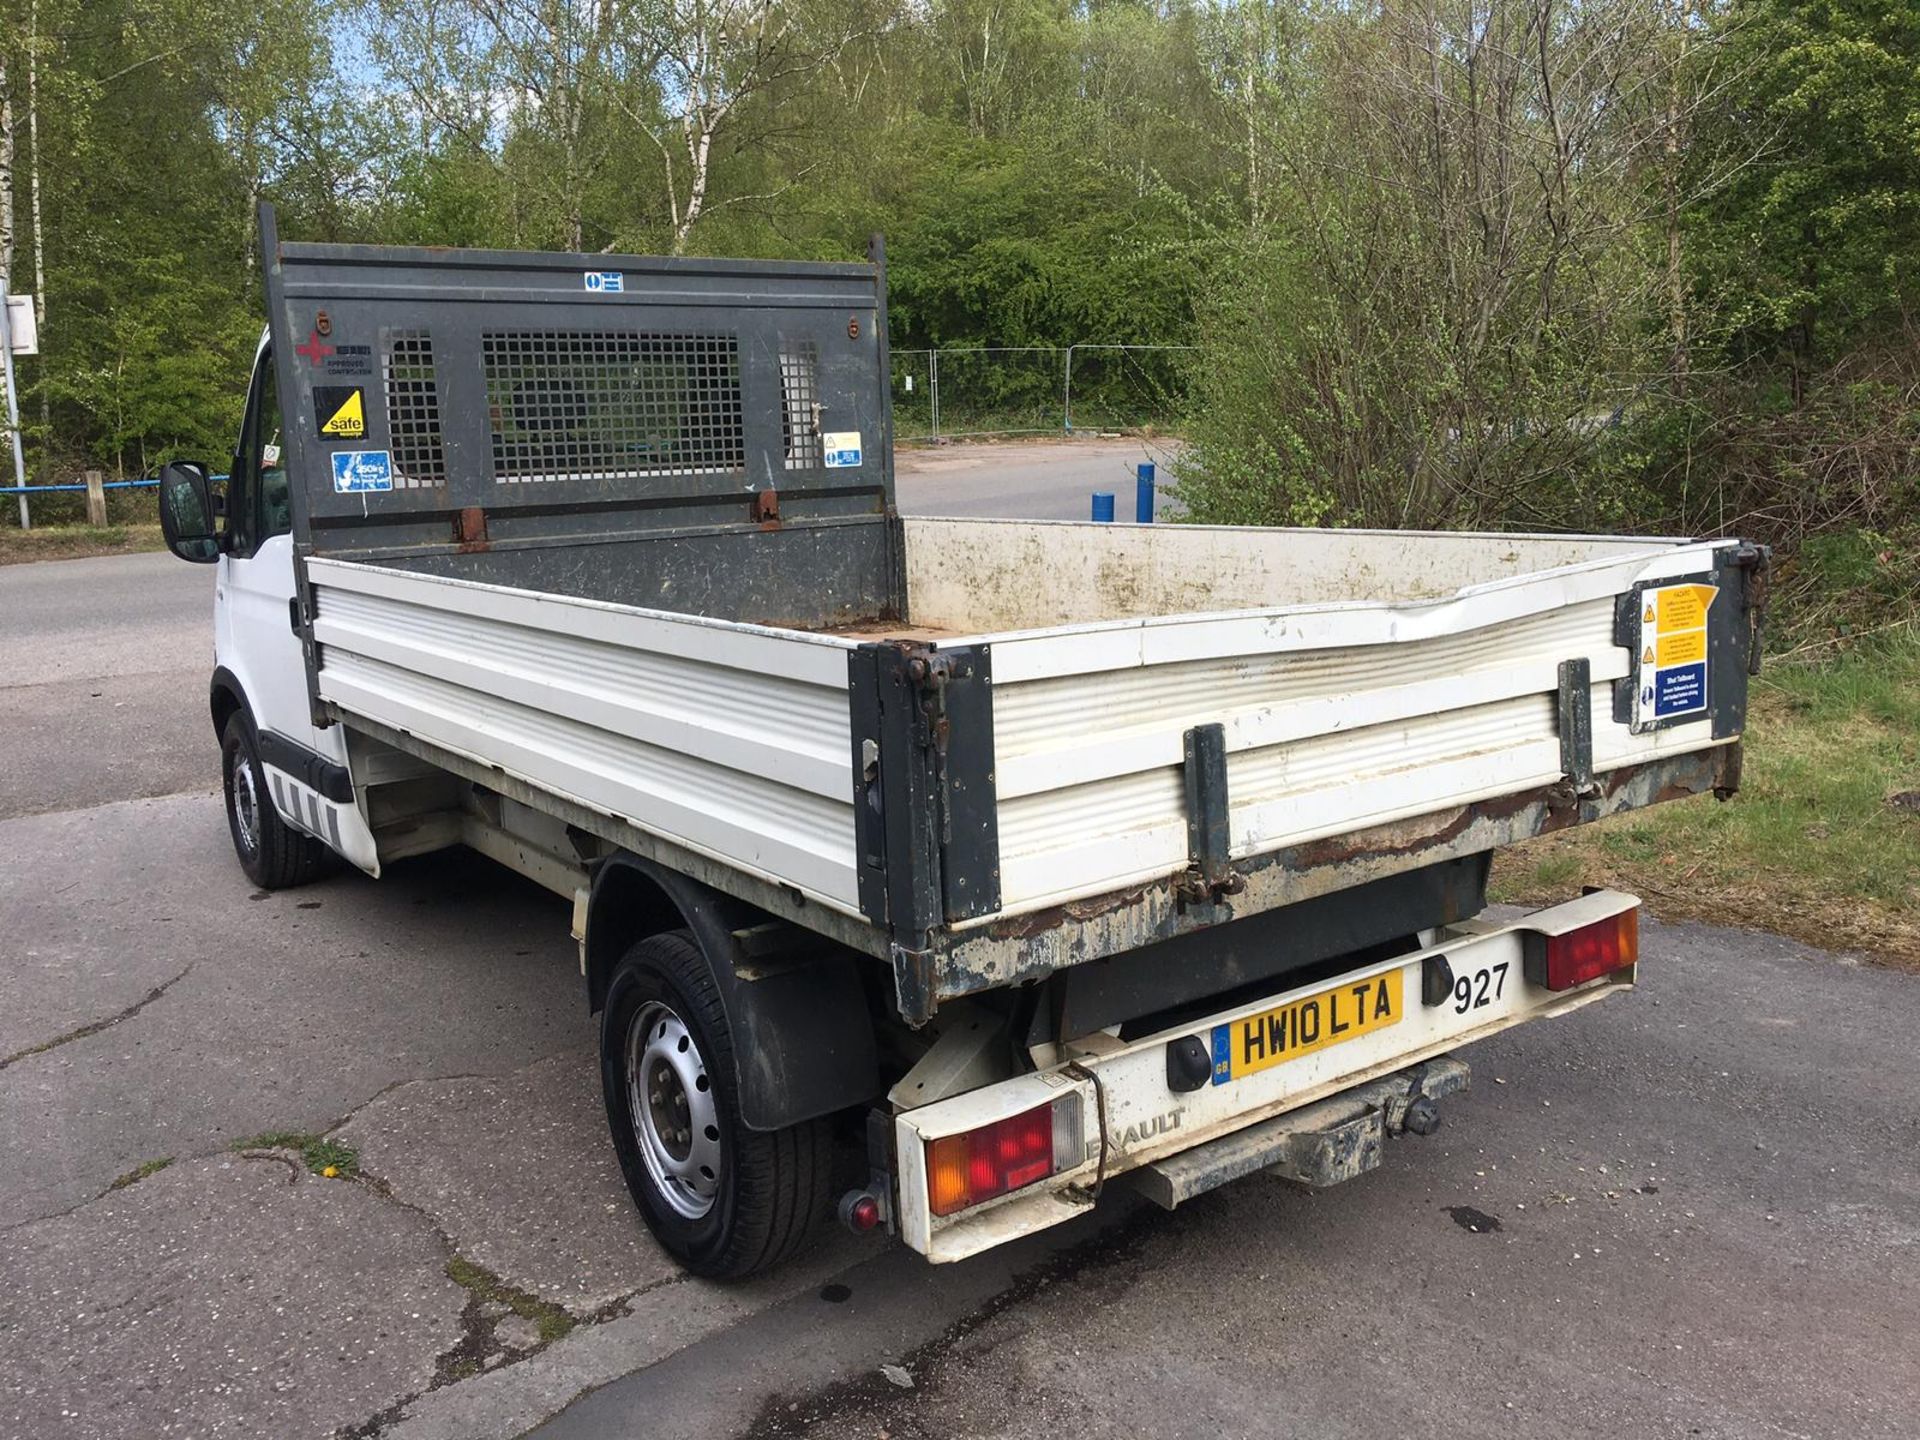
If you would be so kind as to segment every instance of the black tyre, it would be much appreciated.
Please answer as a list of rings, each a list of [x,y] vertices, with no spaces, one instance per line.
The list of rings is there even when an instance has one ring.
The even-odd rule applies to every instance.
[[[333,853],[325,844],[287,825],[275,807],[259,757],[253,726],[244,712],[236,712],[227,722],[222,739],[222,770],[227,818],[236,855],[249,878],[262,889],[273,890],[302,885],[327,872],[333,866]]]
[[[736,1279],[773,1266],[797,1252],[829,1207],[832,1178],[830,1126],[819,1119],[772,1132],[750,1131],[741,1120],[732,1039],[715,980],[691,933],[683,930],[645,938],[628,950],[611,979],[600,1026],[603,1086],[613,1142],[634,1201],[657,1240],[684,1268],[701,1276]]]

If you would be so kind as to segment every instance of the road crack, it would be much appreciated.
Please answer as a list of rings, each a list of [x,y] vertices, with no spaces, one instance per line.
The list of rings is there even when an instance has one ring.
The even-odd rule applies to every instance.
[[[386,1179],[362,1169],[351,1179],[390,1205],[413,1215],[432,1233],[447,1254],[443,1274],[468,1294],[460,1316],[461,1335],[435,1358],[433,1375],[424,1387],[403,1396],[358,1423],[335,1429],[334,1440],[378,1440],[428,1394],[535,1357],[576,1330],[601,1325],[629,1314],[632,1301],[658,1284],[619,1297],[582,1316],[512,1284],[464,1254],[452,1234],[424,1208],[397,1195]],[[516,1344],[503,1339],[497,1326],[510,1316],[519,1316],[535,1329],[533,1338]],[[662,1285],[685,1277],[669,1277]]]
[[[464,1072],[404,1077],[389,1082],[310,1135],[301,1134],[301,1140],[325,1139],[342,1129],[379,1100],[407,1086],[448,1081],[488,1081],[508,1079],[566,1052],[560,1049],[525,1064],[500,1071]],[[7,1058],[0,1068],[122,1021],[180,981],[194,967],[190,966],[123,1013]],[[110,1183],[97,1192],[56,1209],[0,1223],[0,1237],[46,1221],[68,1218],[116,1192],[116,1187]],[[245,1141],[238,1150],[231,1141],[209,1148],[185,1151],[171,1158],[178,1162],[191,1162],[226,1154],[242,1159],[265,1158],[261,1152],[272,1146],[255,1146]],[[407,1205],[391,1194],[383,1195],[396,1204]],[[253,1156],[245,1153],[249,1147],[257,1151]]]
[[[127,1021],[161,998],[174,986],[186,977],[194,967],[192,963],[170,979],[152,989],[146,996],[114,1015],[88,1023],[54,1038],[25,1048],[0,1060],[0,1072],[27,1059],[97,1034]]]

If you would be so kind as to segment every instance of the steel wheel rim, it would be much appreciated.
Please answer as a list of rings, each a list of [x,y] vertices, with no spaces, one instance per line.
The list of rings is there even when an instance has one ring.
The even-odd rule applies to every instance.
[[[235,746],[229,768],[230,783],[229,787],[236,829],[245,852],[252,855],[258,847],[259,803],[253,768],[241,746]]]
[[[644,1165],[657,1193],[676,1214],[688,1220],[700,1220],[713,1209],[723,1175],[719,1116],[705,1061],[690,1030],[670,1006],[656,1000],[642,1004],[629,1023],[626,1039],[627,1083],[631,1127]]]

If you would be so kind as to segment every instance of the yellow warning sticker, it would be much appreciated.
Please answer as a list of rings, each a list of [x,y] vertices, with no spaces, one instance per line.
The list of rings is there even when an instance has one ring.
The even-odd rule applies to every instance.
[[[1636,687],[1635,730],[1692,717],[1705,717],[1709,710],[1707,614],[1718,592],[1711,584],[1684,583],[1647,590],[1643,607],[1639,667]]]
[[[364,393],[361,387],[316,387],[317,410],[325,416],[319,427],[321,435],[338,439],[360,439],[366,435]]]
[[[1666,587],[1654,592],[1658,628],[1662,634],[1703,628],[1706,624],[1706,613],[1717,593],[1717,588],[1711,585],[1692,584]]]
[[[1662,667],[1695,663],[1707,659],[1707,632],[1703,629],[1671,634],[1664,634],[1659,637],[1655,649],[1657,653],[1655,663]]]

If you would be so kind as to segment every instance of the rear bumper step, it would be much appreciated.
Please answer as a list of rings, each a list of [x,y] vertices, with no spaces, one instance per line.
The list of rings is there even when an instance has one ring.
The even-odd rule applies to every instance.
[[[1133,1170],[1124,1178],[1149,1199],[1170,1211],[1186,1201],[1261,1169],[1315,1188],[1333,1186],[1379,1166],[1385,1137],[1403,1132],[1410,1104],[1419,1099],[1437,1099],[1469,1087],[1470,1066],[1451,1056],[1441,1056]]]
[[[1505,922],[1471,920],[1435,933],[1429,945],[1128,1042],[1102,1031],[1069,1044],[1056,1064],[900,1111],[893,1118],[899,1232],[906,1243],[938,1264],[956,1260],[1081,1214],[1101,1188],[1141,1169],[1156,1172],[1143,1182],[1170,1205],[1253,1170],[1282,1165],[1282,1173],[1324,1185],[1374,1166],[1387,1134],[1431,1129],[1432,1107],[1420,1101],[1464,1084],[1468,1071],[1451,1058],[1463,1047],[1523,1023],[1563,1015],[1632,986],[1636,973],[1629,947],[1613,943],[1614,970],[1558,990],[1528,960],[1568,937],[1625,934],[1619,918],[1639,905],[1630,894],[1597,891]],[[1058,1117],[1051,1174],[943,1216],[933,1213],[929,1154],[940,1141],[1033,1115],[1044,1105]],[[1077,1096],[1080,1146],[1072,1144],[1072,1096]]]

